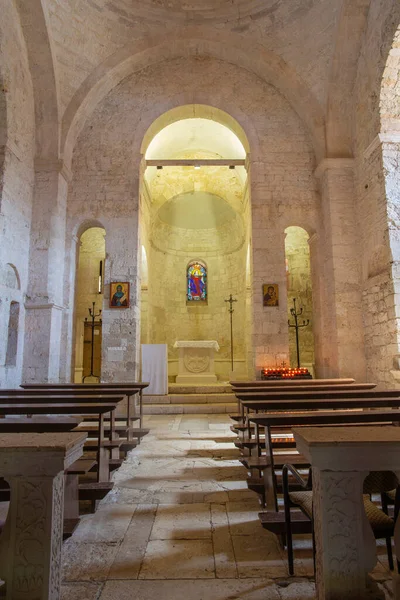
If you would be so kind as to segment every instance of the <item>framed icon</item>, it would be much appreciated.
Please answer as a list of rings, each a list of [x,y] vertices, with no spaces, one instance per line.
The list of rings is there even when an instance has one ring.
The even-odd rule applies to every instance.
[[[274,284],[269,283],[267,284],[263,284],[262,288],[263,298],[263,306],[268,307],[274,307],[279,306],[279,284]]]
[[[130,305],[130,296],[129,292],[130,290],[130,286],[129,282],[110,282],[110,308],[128,308]]]

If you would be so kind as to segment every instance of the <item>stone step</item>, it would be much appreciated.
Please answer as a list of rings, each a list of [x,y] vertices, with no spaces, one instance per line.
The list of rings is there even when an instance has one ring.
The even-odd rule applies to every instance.
[[[220,394],[224,393],[231,394],[232,392],[230,384],[225,384],[203,385],[188,385],[170,384],[168,387],[168,394],[205,394],[207,395],[212,394]]]
[[[236,399],[234,394],[188,394],[184,395],[176,394],[170,394],[167,396],[143,396],[144,404],[151,404],[155,403],[162,404],[173,404],[177,403],[182,404],[188,404],[199,403],[203,404],[208,403],[214,404],[221,403],[234,403]]]
[[[224,414],[234,412],[237,408],[237,403],[218,403],[214,404],[210,403],[203,403],[193,404],[187,403],[189,404],[145,404],[143,408],[143,412],[145,415],[164,414]]]

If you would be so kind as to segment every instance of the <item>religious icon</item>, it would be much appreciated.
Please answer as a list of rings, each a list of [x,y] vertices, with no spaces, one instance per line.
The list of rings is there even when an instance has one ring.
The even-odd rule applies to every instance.
[[[207,302],[207,268],[205,264],[199,261],[194,261],[189,263],[187,270],[187,301],[198,301]]]
[[[279,306],[279,288],[278,284],[263,284],[262,288],[263,294],[263,306],[271,307],[272,306]]]
[[[129,307],[129,282],[110,282],[110,308],[125,308]]]

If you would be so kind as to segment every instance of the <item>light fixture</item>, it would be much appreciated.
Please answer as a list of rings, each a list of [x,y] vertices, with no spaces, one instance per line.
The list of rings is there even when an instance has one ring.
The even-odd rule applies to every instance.
[[[200,165],[194,165],[194,169],[198,169],[196,170],[200,169]]]

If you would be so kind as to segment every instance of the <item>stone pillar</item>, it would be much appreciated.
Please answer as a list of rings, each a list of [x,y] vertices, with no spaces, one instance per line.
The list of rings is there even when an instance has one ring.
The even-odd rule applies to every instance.
[[[317,595],[318,600],[364,600],[366,591],[366,576],[374,567],[377,561],[375,539],[364,510],[360,509],[362,505],[362,494],[363,482],[369,471],[351,472],[338,472],[325,471],[315,467],[313,471],[313,492],[315,528],[316,578],[318,580]],[[358,551],[363,547],[363,552]]]
[[[287,287],[285,263],[285,235],[281,227],[277,207],[273,205],[271,193],[265,184],[257,183],[257,168],[252,164],[252,178],[255,182],[252,187],[252,245],[253,269],[253,329],[251,345],[255,356],[255,376],[259,377],[261,368],[267,366],[274,366],[284,361],[289,364],[289,341],[287,307]],[[262,286],[269,283],[279,284],[279,306],[269,307],[263,307],[263,299]]]
[[[313,306],[312,307],[312,323],[314,338],[315,360],[315,374],[317,378],[324,378],[324,373],[323,367],[324,361],[324,357],[323,353],[325,347],[323,334],[322,303],[322,294],[320,272],[321,274],[320,237],[318,234],[313,234],[308,241],[310,252],[310,267],[311,273],[312,295]]]
[[[102,331],[103,335],[102,346],[102,381],[107,382],[117,381],[121,382],[137,380],[139,373],[140,317],[139,295],[140,287],[140,267],[138,259],[138,227],[137,210],[131,217],[109,219],[107,224],[104,299],[102,317],[103,324]],[[126,308],[110,308],[110,283],[115,281],[130,282],[130,306]]]
[[[358,223],[355,209],[353,159],[324,159],[315,172],[320,183],[323,241],[320,248],[321,254],[319,278],[323,289],[321,307],[324,331],[323,340],[325,347],[323,351],[324,358],[323,373],[324,377],[353,377],[360,381],[366,377],[363,323],[361,305],[361,284],[360,245],[357,241],[358,237]]]
[[[30,253],[29,279],[25,305],[26,309],[23,382],[55,382],[59,380],[60,362],[60,350],[64,301],[65,235],[67,189],[69,173],[60,160],[54,163],[37,161],[35,165],[35,188],[33,206]]]
[[[60,600],[61,552],[63,534],[64,478],[64,470],[82,455],[86,435],[81,433],[43,434],[6,434],[0,436],[0,474],[9,482],[11,489],[9,510],[5,527],[0,539],[0,576],[6,583],[6,600]]]
[[[365,513],[362,497],[364,479],[370,471],[394,471],[399,477],[400,455],[400,428],[389,426],[361,426],[359,427],[306,427],[293,430],[298,451],[310,461],[313,475],[313,515],[316,550],[316,584],[318,600],[361,600],[383,598],[368,574],[377,563],[376,542]],[[395,532],[395,545],[399,538],[400,522],[398,519]]]

